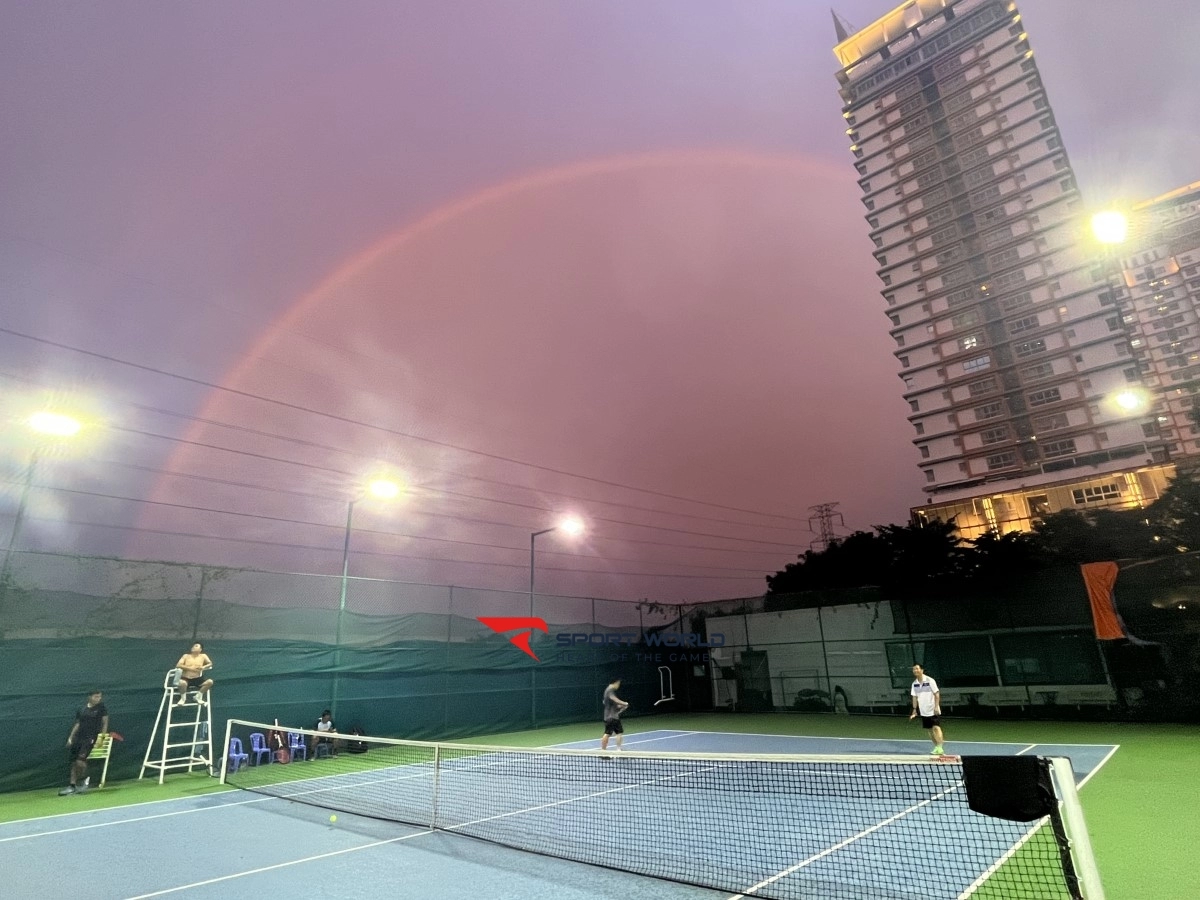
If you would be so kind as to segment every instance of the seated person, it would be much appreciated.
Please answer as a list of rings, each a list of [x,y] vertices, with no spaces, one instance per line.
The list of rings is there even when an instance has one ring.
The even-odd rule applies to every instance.
[[[175,665],[180,671],[180,680],[177,690],[179,699],[176,705],[184,705],[189,690],[194,691],[197,704],[203,705],[206,701],[205,695],[213,685],[213,680],[203,673],[212,668],[213,662],[204,651],[203,646],[200,642],[195,642],[187,653],[183,654]]]
[[[331,718],[331,710],[325,709],[316,724],[315,729],[325,735],[337,734],[337,730]],[[313,736],[310,749],[309,759],[315,758],[317,745],[327,745],[331,753],[336,756],[337,745],[332,737],[322,736]]]

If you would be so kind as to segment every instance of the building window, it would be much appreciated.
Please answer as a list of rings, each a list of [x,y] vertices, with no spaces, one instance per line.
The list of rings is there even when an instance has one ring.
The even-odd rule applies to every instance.
[[[925,432],[925,428],[923,423],[914,423],[914,429],[918,435],[923,435]]]
[[[1060,389],[1056,387],[1034,392],[1028,395],[1028,402],[1030,407],[1037,407],[1061,401],[1061,396]]]
[[[1030,341],[1020,342],[1013,345],[1013,351],[1018,358],[1025,358],[1046,351],[1046,343],[1044,339],[1035,339]]]
[[[1049,515],[1051,511],[1048,495],[1036,495],[1027,497],[1027,501],[1031,517],[1039,517]]]
[[[954,329],[958,328],[969,327],[979,322],[979,312],[976,310],[970,310],[954,315],[951,319],[951,324]]]
[[[1038,315],[1031,315],[1020,318],[1014,321],[1009,324],[1009,334],[1014,335],[1019,334],[1026,331],[1033,330],[1039,327]]]
[[[1074,439],[1065,439],[1063,440],[1053,441],[1042,444],[1042,452],[1044,457],[1048,459],[1072,455],[1076,452],[1076,445]]]
[[[975,408],[975,418],[980,421],[997,417],[1003,414],[1003,404],[999,401],[986,404]]]
[[[903,368],[908,368],[910,365],[910,359],[906,356],[900,356],[899,360]]]
[[[989,377],[968,384],[968,391],[971,396],[979,396],[994,391],[996,387],[996,381],[994,377]]]
[[[1145,437],[1156,437],[1158,434],[1158,427],[1155,422],[1143,423],[1141,429]]]
[[[925,470],[925,476],[927,482],[933,482],[935,479],[934,471],[930,470]]]
[[[1049,362],[1027,367],[1021,370],[1022,378],[1028,381],[1034,381],[1039,380],[1053,376],[1054,372],[1053,365]]]
[[[1035,431],[1043,433],[1068,427],[1069,423],[1066,414],[1060,413],[1051,415],[1037,417],[1033,419],[1032,423]]]
[[[919,448],[920,456],[923,458],[930,458],[930,448],[926,445],[920,445]]]
[[[1002,309],[1006,312],[1011,312],[1033,305],[1033,298],[1031,292],[1023,292],[1023,293],[1004,298],[1001,302]]]
[[[993,455],[986,457],[986,465],[989,470],[993,470],[1011,467],[1015,464],[1016,460],[1015,452],[1010,451]]]
[[[1109,484],[1072,490],[1072,495],[1075,505],[1084,505],[1088,503],[1100,502],[1109,500],[1120,499],[1122,491],[1118,483]]]
[[[974,349],[979,346],[982,339],[982,334],[976,334],[968,335],[963,337],[958,340],[958,350],[964,350]]]
[[[919,411],[919,401],[914,399],[909,401],[911,411],[915,412]]]
[[[968,360],[963,363],[963,368],[964,372],[971,372],[989,367],[991,363],[990,356],[986,354],[981,356]]]
[[[1001,426],[995,428],[987,429],[980,434],[983,445],[999,443],[1008,439],[1009,433],[1007,426]]]
[[[905,345],[905,337],[902,335],[898,335],[894,337],[898,347],[901,347]]]

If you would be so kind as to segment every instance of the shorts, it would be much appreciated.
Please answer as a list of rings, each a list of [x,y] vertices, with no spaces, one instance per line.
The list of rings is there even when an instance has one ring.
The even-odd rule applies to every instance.
[[[623,734],[624,730],[621,720],[618,718],[604,719],[604,734],[609,735],[614,735]]]
[[[931,729],[936,726],[940,727],[941,724],[940,719],[940,715],[936,715],[932,716],[921,716],[922,727],[926,729]]]
[[[198,676],[193,678],[180,678],[179,690],[182,692],[189,691],[198,691],[201,686],[204,682],[209,680],[209,676],[205,672]]]
[[[88,738],[78,740],[69,747],[69,762],[73,762],[80,759],[86,759],[94,747],[97,737],[93,736]]]

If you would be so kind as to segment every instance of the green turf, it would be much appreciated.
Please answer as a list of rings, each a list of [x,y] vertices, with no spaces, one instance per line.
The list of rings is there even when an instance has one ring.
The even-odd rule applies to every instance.
[[[1196,808],[1200,793],[1200,774],[1197,769],[1200,726],[1038,722],[1005,722],[950,719],[946,724],[948,741],[997,741],[1017,743],[1072,743],[1119,744],[1121,748],[1080,793],[1108,900],[1189,900],[1197,895],[1192,856],[1200,845],[1200,826]],[[669,729],[892,739],[913,737],[913,730],[904,717],[891,718],[793,714],[714,715],[630,719],[629,731]],[[0,795],[0,822],[201,794],[222,789],[215,779],[196,774],[169,776],[163,787],[152,781],[118,782],[82,796],[57,797],[53,790]],[[472,742],[534,747],[599,737],[599,725],[585,724],[481,737]]]

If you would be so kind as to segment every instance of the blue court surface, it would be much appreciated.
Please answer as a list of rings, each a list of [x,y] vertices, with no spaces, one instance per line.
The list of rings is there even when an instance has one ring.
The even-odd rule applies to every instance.
[[[4,897],[144,898],[177,895],[195,898],[333,896],[351,898],[390,896],[452,900],[607,900],[731,900],[740,896],[514,850],[452,832],[434,831],[340,813],[332,824],[329,811],[283,798],[234,791],[0,824],[0,867]],[[770,864],[773,890],[787,889],[788,879],[837,878],[838,852],[851,845],[892,864],[880,867],[908,879],[915,846],[953,838],[940,833],[935,804],[876,803],[856,813],[857,819],[829,815],[827,798],[811,798],[812,826],[797,836],[779,835]],[[929,742],[849,739],[660,730],[626,735],[626,749],[669,752],[761,754],[926,754]],[[1026,825],[1006,822],[1012,829],[976,854],[934,855],[931,878],[897,882],[893,897],[919,896],[924,899],[969,897],[972,884],[1025,838]],[[946,751],[960,755],[1068,756],[1082,786],[1118,749],[1110,745],[1037,745],[950,742]],[[590,794],[557,799],[536,809],[553,807],[556,817],[534,825],[548,830],[570,824],[566,816],[588,816],[614,834],[613,845],[655,853],[655,833],[629,833],[646,825],[609,816]],[[728,857],[728,836],[700,829],[695,835],[698,866],[721,842]],[[667,820],[658,826],[677,834],[690,824]],[[595,740],[561,746],[593,749]],[[805,799],[789,798],[793,811]],[[752,881],[739,889],[751,897]]]

